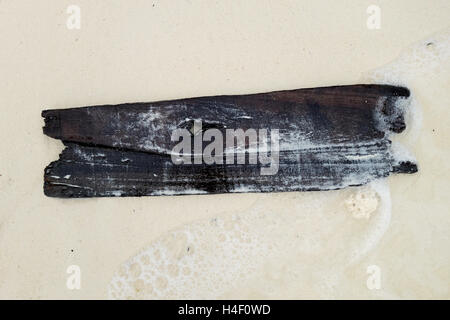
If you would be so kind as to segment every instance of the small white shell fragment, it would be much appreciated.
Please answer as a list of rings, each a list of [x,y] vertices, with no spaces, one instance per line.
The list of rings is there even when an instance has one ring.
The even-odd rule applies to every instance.
[[[379,200],[377,195],[376,195],[375,191],[368,188],[364,188],[357,191],[353,193],[349,196],[345,202],[347,209],[355,219],[369,219],[372,213],[375,212],[378,207]]]

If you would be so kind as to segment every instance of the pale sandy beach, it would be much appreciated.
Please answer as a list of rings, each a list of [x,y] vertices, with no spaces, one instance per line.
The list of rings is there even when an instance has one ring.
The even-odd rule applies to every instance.
[[[445,0],[419,1],[287,1],[211,1],[207,0],[147,1],[50,1],[0,0],[0,150],[0,299],[323,299],[450,299],[450,229],[450,111],[450,2]],[[411,91],[407,116],[407,130],[393,138],[395,151],[417,161],[420,172],[410,175],[395,175],[364,186],[333,191],[114,198],[62,199],[46,197],[43,192],[43,170],[63,149],[62,142],[43,135],[41,110],[48,109],[226,94],[240,94],[358,83],[379,83],[407,86]],[[67,10],[73,4],[80,10],[80,27],[72,29]],[[80,269],[80,288],[73,288],[68,282],[70,265]],[[367,8],[379,8],[379,25],[373,29],[373,12]]]

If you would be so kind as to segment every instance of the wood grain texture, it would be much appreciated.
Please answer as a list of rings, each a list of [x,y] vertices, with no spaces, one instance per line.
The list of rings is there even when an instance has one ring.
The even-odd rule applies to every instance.
[[[86,197],[164,195],[240,192],[270,192],[328,190],[363,184],[392,173],[412,173],[418,170],[415,163],[393,158],[389,134],[402,132],[405,128],[403,110],[399,103],[409,97],[409,89],[384,85],[353,85],[283,91],[248,95],[204,97],[145,103],[94,106],[78,108],[46,110],[41,113],[45,120],[44,134],[63,141],[67,147],[60,156],[59,160],[51,163],[44,171],[44,193],[53,197]],[[214,128],[225,134],[226,129],[256,129],[279,130],[279,169],[275,175],[261,175],[261,164],[192,164],[173,164],[170,155],[176,142],[171,141],[171,133],[178,128],[185,128],[191,131],[199,120],[203,130]],[[236,153],[245,151],[234,148]]]

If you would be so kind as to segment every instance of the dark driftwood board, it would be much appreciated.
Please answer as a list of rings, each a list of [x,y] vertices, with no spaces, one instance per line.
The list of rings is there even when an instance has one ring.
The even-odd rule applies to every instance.
[[[399,133],[405,129],[403,111],[397,102],[410,96],[407,88],[382,85],[353,85],[284,91],[247,95],[205,97],[146,103],[135,103],[64,109],[46,110],[41,113],[45,120],[44,134],[63,141],[66,146],[58,161],[52,162],[44,171],[44,193],[53,197],[87,197],[165,195],[239,192],[268,192],[329,190],[364,184],[374,179],[387,176],[391,173],[412,173],[417,171],[417,165],[411,162],[393,158],[389,133]],[[197,122],[202,122],[202,130],[214,128],[225,134],[225,129],[265,129],[269,132],[279,130],[279,169],[275,175],[261,175],[261,164],[236,164],[174,164],[170,156],[176,141],[171,141],[171,133],[178,128],[185,128],[196,134],[194,129]]]

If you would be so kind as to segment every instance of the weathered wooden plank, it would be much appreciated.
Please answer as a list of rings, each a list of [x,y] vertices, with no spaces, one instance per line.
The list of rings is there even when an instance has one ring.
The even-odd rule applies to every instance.
[[[45,171],[44,193],[49,196],[61,197],[129,196],[245,192],[267,192],[329,190],[367,183],[376,178],[387,176],[391,173],[411,173],[418,170],[414,163],[393,158],[388,132],[401,132],[405,127],[403,111],[398,102],[410,96],[407,88],[381,85],[356,85],[294,90],[250,95],[205,97],[148,103],[138,103],[65,109],[47,110],[42,113],[45,120],[44,134],[63,140],[67,146],[57,161],[50,164]],[[222,164],[176,164],[171,157],[176,141],[171,141],[171,136],[175,129],[186,128],[192,133],[190,155],[194,151],[197,123],[202,124],[202,131],[213,128],[222,133],[225,144],[226,129],[264,129],[279,132],[279,151],[277,172],[272,175],[261,175],[261,169],[265,166],[261,163],[249,164],[249,153],[244,163]],[[245,145],[251,153],[261,149],[260,139],[253,143],[247,138]],[[222,156],[226,158],[227,152],[243,153],[244,149],[233,146],[225,149]],[[202,141],[202,150],[210,142]]]
[[[174,165],[169,157],[141,152],[127,151],[68,143],[59,160],[49,165],[46,169],[44,190],[46,195],[58,197],[89,197],[193,194],[239,192],[269,192],[329,190],[364,184],[374,179],[388,176],[394,169],[394,160],[388,150],[388,144],[383,140],[377,142],[345,147],[318,148],[314,153],[309,149],[289,151],[283,151],[280,155],[279,171],[274,175],[260,175],[261,165],[239,164],[208,165],[204,164]]]

